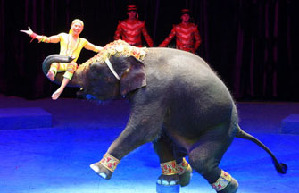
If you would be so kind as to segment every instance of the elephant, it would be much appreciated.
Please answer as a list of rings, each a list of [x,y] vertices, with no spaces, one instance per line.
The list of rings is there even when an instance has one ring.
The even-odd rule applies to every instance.
[[[81,88],[78,95],[99,100],[122,98],[130,102],[130,113],[128,123],[119,136],[111,144],[102,160],[90,166],[98,175],[105,179],[110,179],[114,170],[122,158],[138,147],[148,142],[153,142],[155,151],[159,157],[162,170],[162,174],[157,181],[163,185],[173,185],[180,184],[184,186],[188,184],[190,179],[190,174],[193,170],[201,174],[218,193],[233,193],[238,191],[238,181],[219,167],[220,161],[232,142],[234,138],[244,138],[252,141],[265,150],[271,157],[276,170],[280,173],[287,173],[287,165],[279,162],[270,150],[259,140],[241,129],[238,123],[238,116],[236,104],[229,90],[216,72],[199,56],[178,49],[163,47],[139,48],[127,45],[124,41],[118,40],[105,46],[103,51],[85,63],[80,65],[74,74],[69,86]],[[43,63],[43,69],[45,74],[52,62],[68,62],[73,58],[66,56],[52,55],[47,57]],[[184,162],[186,167],[182,174],[176,171],[177,165]],[[58,85],[61,81],[61,74],[57,73],[55,81]],[[188,155],[188,162],[184,159]]]

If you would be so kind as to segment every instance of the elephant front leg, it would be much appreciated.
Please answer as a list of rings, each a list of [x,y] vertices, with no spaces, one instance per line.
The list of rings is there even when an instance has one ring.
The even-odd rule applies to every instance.
[[[119,163],[122,158],[138,147],[148,142],[152,141],[159,136],[162,128],[163,113],[160,103],[156,102],[150,105],[137,105],[131,110],[131,114],[127,125],[125,129],[121,133],[119,137],[115,140],[109,148],[102,160],[94,164],[91,164],[90,167],[98,174],[105,179],[110,179],[114,170]]]

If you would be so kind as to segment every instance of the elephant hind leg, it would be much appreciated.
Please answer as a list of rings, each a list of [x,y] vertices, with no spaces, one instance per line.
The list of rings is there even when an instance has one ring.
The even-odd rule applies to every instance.
[[[209,136],[203,136],[197,144],[197,146],[192,149],[189,154],[189,160],[190,164],[195,171],[199,173],[211,184],[213,189],[214,189],[219,193],[236,193],[238,185],[237,181],[230,176],[227,172],[225,172],[219,168],[220,161],[222,157],[226,151],[231,142],[231,141],[228,137],[227,140],[222,139],[222,140],[210,138]]]
[[[206,157],[209,152],[204,152],[208,150],[204,149],[201,148],[203,147],[199,147],[192,150],[189,155],[189,163],[193,169],[194,170],[199,173],[211,184],[216,181],[217,181],[221,173],[221,169],[219,167],[219,162],[214,159],[216,158],[210,157]]]

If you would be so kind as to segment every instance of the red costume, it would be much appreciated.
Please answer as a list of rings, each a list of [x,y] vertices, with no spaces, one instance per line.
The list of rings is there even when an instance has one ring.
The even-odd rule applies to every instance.
[[[165,40],[159,45],[163,47],[164,47],[168,46],[171,40],[175,37],[176,37],[176,48],[187,51],[193,53],[195,53],[196,49],[200,46],[201,42],[201,38],[198,31],[197,27],[198,26],[193,23],[187,22],[181,22],[180,24],[174,25],[170,33],[169,37],[165,38]],[[182,10],[183,15],[184,14],[189,14],[188,10]]]
[[[128,8],[129,19],[122,21],[119,22],[117,29],[115,32],[114,39],[116,40],[121,39],[133,46],[140,46],[140,48],[143,44],[142,43],[141,33],[144,37],[146,42],[147,42],[148,46],[152,47],[154,44],[145,27],[145,23],[144,21],[140,21],[136,18],[137,14],[137,7],[134,5],[129,5]],[[135,12],[135,15],[131,17],[129,12]]]

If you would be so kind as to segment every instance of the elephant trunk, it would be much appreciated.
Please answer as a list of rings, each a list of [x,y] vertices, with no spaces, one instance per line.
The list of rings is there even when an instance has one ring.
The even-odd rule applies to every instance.
[[[52,63],[70,63],[74,58],[70,56],[56,55],[50,55],[48,56],[47,56],[42,65],[42,69],[45,74],[47,74],[48,70],[49,70]],[[82,81],[83,81],[81,76],[83,71],[78,69],[73,75],[73,76],[71,80],[68,84],[67,86],[70,87],[74,87],[81,88],[83,83]],[[59,85],[60,85],[63,79],[63,77],[64,71],[60,72],[57,72],[55,79],[53,82]]]

